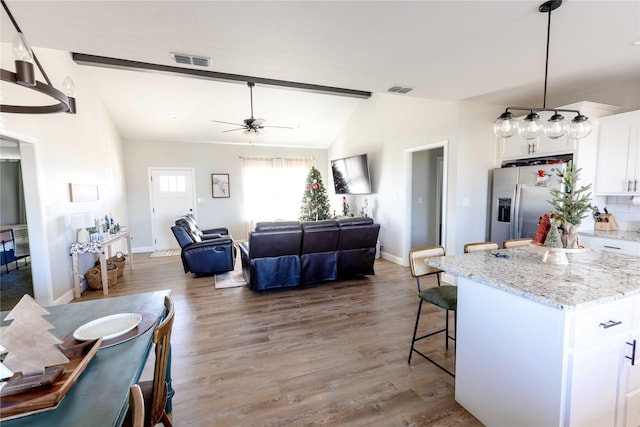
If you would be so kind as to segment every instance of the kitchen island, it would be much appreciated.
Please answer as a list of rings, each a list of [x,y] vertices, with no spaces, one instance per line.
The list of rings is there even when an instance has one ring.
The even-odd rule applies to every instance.
[[[524,249],[499,250],[500,254],[508,257],[495,257],[496,251],[467,254],[429,259],[427,263],[458,277],[457,339],[456,344],[456,400],[487,426],[640,426],[640,271],[640,258],[631,256],[588,250],[582,253],[568,254],[569,265],[543,264],[544,249],[532,246]]]

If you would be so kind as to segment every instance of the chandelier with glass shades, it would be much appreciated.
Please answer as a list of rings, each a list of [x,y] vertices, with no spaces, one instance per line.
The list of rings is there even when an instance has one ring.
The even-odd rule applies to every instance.
[[[4,0],[0,0],[3,7],[17,32],[13,42],[13,52],[15,59],[16,73],[0,68],[0,76],[2,81],[18,85],[25,88],[33,90],[53,98],[57,103],[50,105],[35,106],[27,105],[14,105],[0,104],[0,113],[44,114],[64,112],[76,114],[75,91],[75,86],[69,75],[65,78],[62,84],[63,91],[56,89],[52,84],[13,16]],[[34,68],[35,63],[47,83],[36,80]]]
[[[589,135],[592,129],[592,123],[577,110],[554,108],[550,109],[546,108],[547,82],[549,55],[549,47],[551,20],[551,12],[561,6],[563,0],[550,0],[539,6],[539,12],[548,14],[548,20],[546,54],[543,107],[508,107],[495,122],[493,127],[496,137],[508,138],[518,133],[527,140],[535,139],[542,133],[552,139],[557,139],[566,135],[573,139],[581,139]],[[530,111],[520,123],[514,116],[512,110]],[[548,111],[553,113],[547,122],[542,122],[537,112]],[[561,113],[576,113],[569,123]]]

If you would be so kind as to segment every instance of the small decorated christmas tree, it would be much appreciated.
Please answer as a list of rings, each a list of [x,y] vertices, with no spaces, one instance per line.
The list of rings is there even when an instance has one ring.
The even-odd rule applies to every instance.
[[[316,221],[330,218],[330,206],[326,190],[324,186],[320,172],[313,166],[312,166],[306,180],[305,190],[303,194],[299,220],[304,221]]]
[[[572,161],[569,161],[565,173],[558,169],[557,173],[562,189],[552,188],[550,192],[553,198],[550,202],[558,216],[557,219],[561,224],[567,222],[578,227],[584,218],[588,216],[587,211],[595,209],[590,202],[591,193],[587,192],[591,189],[591,184],[577,188],[577,185],[581,169],[575,169]]]
[[[554,248],[562,248],[563,244],[557,227],[555,224],[552,224],[546,237],[544,244],[544,246]]]

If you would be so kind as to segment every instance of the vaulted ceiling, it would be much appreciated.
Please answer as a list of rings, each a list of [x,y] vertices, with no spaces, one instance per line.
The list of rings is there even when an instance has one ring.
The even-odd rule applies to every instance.
[[[396,85],[413,88],[406,96],[436,99],[477,101],[505,105],[542,105],[548,15],[538,12],[539,1],[194,1],[6,1],[32,46],[73,52],[242,75],[382,93]],[[81,65],[78,70],[97,90],[124,139],[245,143],[249,140],[240,132],[223,132],[234,127],[210,121],[215,120],[240,123],[250,115],[249,90],[245,82],[226,82]],[[579,94],[639,78],[640,66],[640,1],[567,1],[552,14],[547,105],[551,106],[580,101]],[[257,84],[254,90],[254,116],[266,119],[266,125],[291,126],[294,130],[271,130],[259,140],[266,144],[327,147],[358,104],[367,100],[308,92]],[[208,68],[175,64],[170,52],[192,54],[212,58]],[[15,33],[2,10],[1,41],[10,43]],[[81,101],[83,88],[79,87],[77,97]]]

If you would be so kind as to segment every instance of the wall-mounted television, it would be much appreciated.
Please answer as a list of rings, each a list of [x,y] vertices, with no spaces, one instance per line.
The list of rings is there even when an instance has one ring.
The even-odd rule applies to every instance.
[[[353,156],[340,159],[332,160],[331,164],[334,186],[336,194],[368,194],[372,193],[367,154]]]

